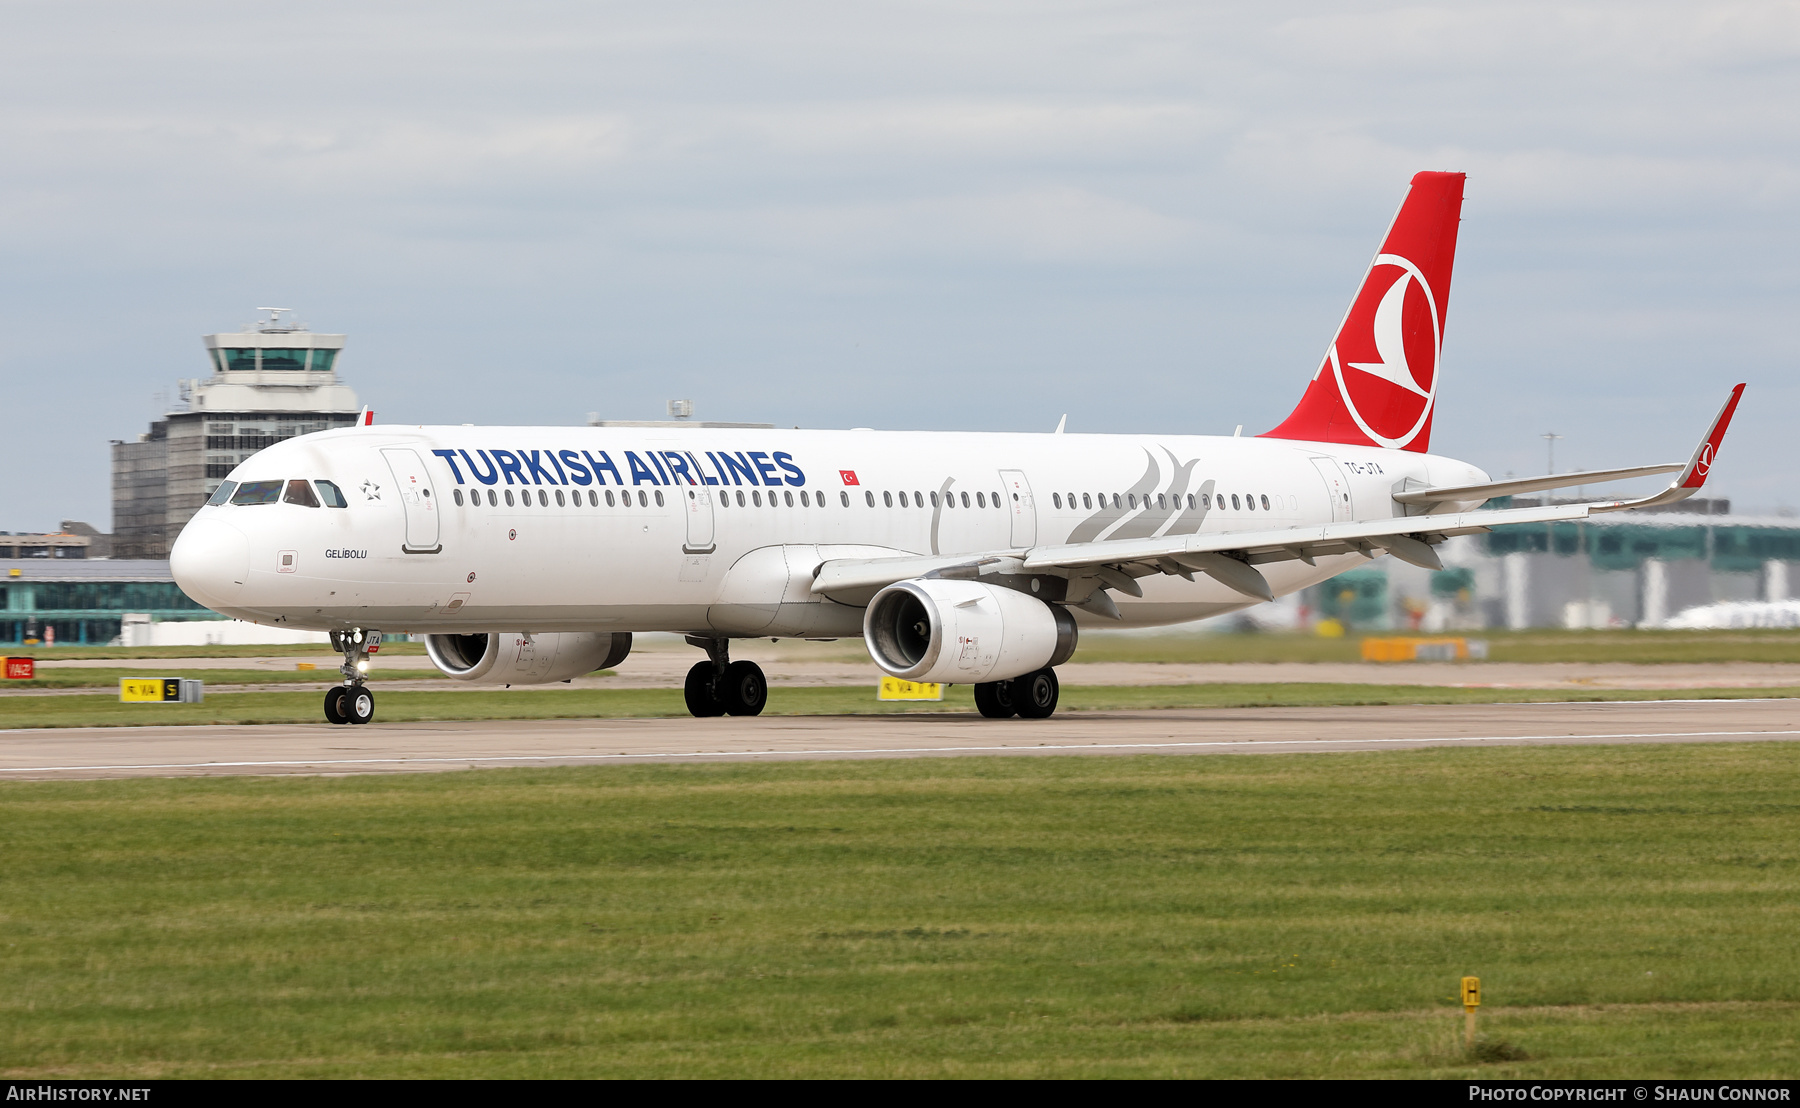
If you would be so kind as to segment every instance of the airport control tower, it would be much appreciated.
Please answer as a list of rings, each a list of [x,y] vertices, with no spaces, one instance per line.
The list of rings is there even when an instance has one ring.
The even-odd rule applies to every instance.
[[[203,336],[211,377],[181,380],[179,402],[135,441],[113,440],[112,451],[114,558],[166,558],[176,535],[233,467],[264,447],[293,436],[354,424],[360,407],[354,391],[338,380],[337,365],[347,336],[317,333],[292,320],[290,308],[258,308],[268,316],[237,331]]]

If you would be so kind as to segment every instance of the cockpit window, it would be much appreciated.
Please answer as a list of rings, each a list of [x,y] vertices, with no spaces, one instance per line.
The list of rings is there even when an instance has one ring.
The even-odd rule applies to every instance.
[[[316,480],[312,483],[317,487],[318,493],[326,506],[334,508],[348,508],[347,500],[339,488],[333,482],[326,480]]]
[[[305,479],[292,479],[288,483],[282,500],[286,503],[315,508],[319,507],[320,503]]]
[[[228,502],[237,487],[237,482],[227,480],[221,483],[207,502],[208,506],[215,506],[222,505]]]
[[[231,504],[241,506],[274,503],[279,500],[284,484],[281,480],[246,482],[240,485],[231,498]]]

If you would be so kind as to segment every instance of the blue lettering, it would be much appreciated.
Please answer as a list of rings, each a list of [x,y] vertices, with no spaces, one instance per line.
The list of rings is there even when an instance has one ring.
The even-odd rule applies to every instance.
[[[746,478],[751,485],[759,484],[755,470],[740,451],[736,456],[720,450],[718,457],[724,462],[733,484],[742,485]]]
[[[510,451],[495,449],[492,454],[501,471],[506,477],[508,486],[513,484],[515,475],[518,479],[518,484],[524,485],[529,484],[522,470],[522,462]]]
[[[768,455],[764,452],[750,452],[748,456],[753,461],[763,478],[763,485],[778,485],[782,483],[782,479],[779,473],[768,459]]]
[[[656,466],[657,472],[662,476],[664,484],[674,484],[664,467],[661,459],[656,451],[649,451],[649,456],[652,464]]]
[[[548,470],[541,465],[539,459],[541,451],[534,450],[520,452],[533,477],[533,484],[545,484],[556,485],[558,483]]]
[[[589,471],[576,457],[574,450],[560,450],[558,454],[562,464],[568,466],[568,472],[573,475],[570,483],[582,485],[589,485],[594,480]]]
[[[584,450],[582,453],[592,470],[596,483],[605,484],[604,479],[601,475],[602,470],[610,471],[615,484],[624,485],[623,480],[618,469],[605,451],[601,451],[597,462],[592,454]]]
[[[477,467],[467,451],[463,449],[461,453],[465,462],[469,467],[471,475],[486,485],[492,485],[497,482],[499,475],[498,471],[492,461],[484,451],[476,451],[487,464],[486,468],[487,472],[483,473]]]
[[[636,486],[646,482],[655,485],[660,484],[656,476],[634,451],[624,451],[632,477],[632,484]]]
[[[805,482],[805,475],[797,466],[792,463],[792,456],[786,452],[777,451],[773,455],[774,461],[783,469],[788,471],[792,476],[786,478],[786,483],[793,486],[803,486]]]
[[[704,475],[704,483],[709,485],[729,484],[729,480],[722,477],[723,472],[716,457],[710,452],[705,452],[705,456],[711,461],[715,473],[721,474],[720,478],[709,474],[704,474],[696,459],[696,468],[701,470]]]
[[[717,482],[707,474],[705,468],[692,452],[687,452],[682,455],[692,464],[692,473],[699,479],[694,483],[701,484],[713,484]]]
[[[693,485],[698,484],[689,469],[687,460],[678,452],[672,451],[661,452],[667,463],[670,472],[677,477],[685,479],[688,484]]]
[[[563,484],[567,485],[571,483],[558,458],[556,452],[552,451],[545,451],[546,456],[553,466],[555,466]]]
[[[432,453],[443,458],[449,464],[458,486],[465,483],[455,460],[456,451],[448,449],[433,449]]]

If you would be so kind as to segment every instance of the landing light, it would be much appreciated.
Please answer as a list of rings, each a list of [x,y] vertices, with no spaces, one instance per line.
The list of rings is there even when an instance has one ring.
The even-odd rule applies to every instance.
[[[366,672],[370,666],[366,659],[356,663],[356,669],[361,672]]]

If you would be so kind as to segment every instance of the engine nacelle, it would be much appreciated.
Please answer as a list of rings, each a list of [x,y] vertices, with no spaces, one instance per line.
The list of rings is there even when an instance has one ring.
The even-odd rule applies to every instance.
[[[874,595],[864,616],[865,641],[876,664],[893,677],[911,681],[967,684],[1009,679],[1068,660],[1077,644],[1077,623],[1068,611],[1012,589],[974,581],[922,578],[894,583]]]
[[[519,685],[559,682],[617,665],[630,651],[632,636],[628,633],[583,633],[522,634],[435,634],[426,636],[426,651],[433,664],[450,678],[474,683]]]

